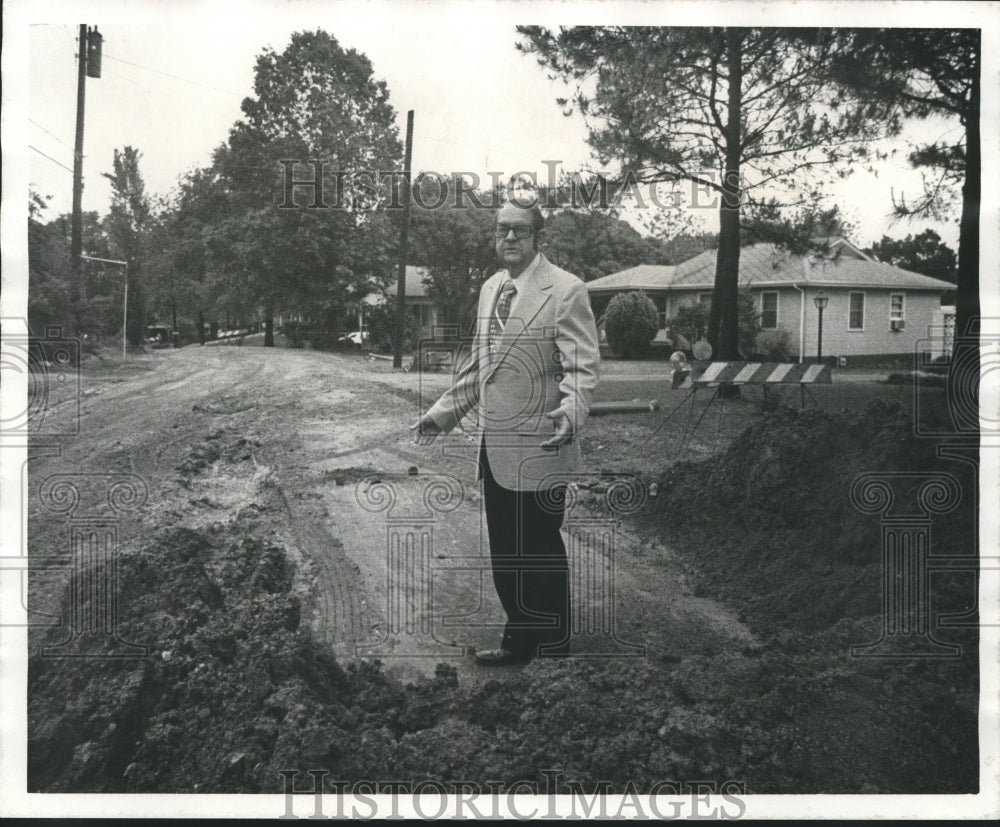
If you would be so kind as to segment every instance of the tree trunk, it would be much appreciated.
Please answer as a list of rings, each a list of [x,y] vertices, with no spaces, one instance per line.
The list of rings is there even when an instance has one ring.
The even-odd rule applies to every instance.
[[[126,278],[128,282],[127,315],[127,328],[125,332],[129,344],[136,348],[143,344],[145,336],[146,303],[141,274],[135,265],[126,269]]]
[[[948,376],[948,399],[956,429],[967,432],[978,428],[979,375],[980,365],[979,234],[981,186],[980,85],[981,61],[981,39],[976,48],[972,83],[964,120],[966,132],[966,158],[965,179],[962,189],[962,212],[960,221],[956,310],[951,366]]]
[[[724,218],[726,211],[726,206],[724,198],[720,206],[720,225],[719,244],[717,254],[716,269],[706,334],[706,338],[711,348],[713,357],[718,356],[719,352],[725,275],[726,271],[724,267],[724,248],[726,236],[726,227]],[[728,30],[721,36],[725,39],[728,46]],[[728,164],[729,147],[727,139],[727,168]],[[717,62],[712,70],[719,71]]]
[[[720,207],[720,230],[715,282],[709,325],[709,341],[713,349],[713,358],[720,360],[736,360],[740,359],[738,299],[740,249],[740,213],[741,191],[740,183],[742,98],[742,53],[743,31],[727,27],[725,34],[726,42],[728,84],[725,173],[722,183],[723,192]],[[724,396],[739,396],[738,388],[725,388]]]
[[[264,323],[265,328],[264,347],[274,347],[273,313],[269,311],[265,318]]]
[[[198,334],[199,344],[203,347],[205,343],[204,326],[204,313],[200,310],[198,312]]]

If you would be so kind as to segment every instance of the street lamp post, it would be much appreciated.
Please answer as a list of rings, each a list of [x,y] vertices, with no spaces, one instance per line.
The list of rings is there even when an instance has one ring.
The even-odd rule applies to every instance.
[[[829,300],[828,297],[824,296],[822,291],[820,291],[814,298],[814,303],[818,311],[818,334],[817,357],[817,363],[822,364],[822,350],[823,328],[823,314]]]

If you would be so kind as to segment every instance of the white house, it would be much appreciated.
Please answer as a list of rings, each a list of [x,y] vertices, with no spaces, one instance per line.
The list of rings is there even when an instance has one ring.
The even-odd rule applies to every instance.
[[[881,263],[842,238],[829,240],[829,253],[821,257],[794,255],[771,244],[758,244],[741,248],[739,284],[750,290],[756,302],[762,329],[786,330],[794,357],[801,360],[817,356],[819,315],[814,299],[820,294],[828,300],[823,313],[823,356],[866,357],[907,356],[918,350],[941,353],[947,316],[942,314],[941,294],[955,289],[954,284]],[[601,314],[613,294],[642,289],[656,304],[662,328],[683,304],[711,301],[718,252],[710,249],[677,266],[640,265],[587,283],[595,313]]]
[[[407,311],[413,314],[419,321],[424,335],[430,335],[434,328],[438,323],[439,312],[435,303],[428,294],[427,287],[424,281],[428,274],[427,268],[407,265],[405,280],[405,304]],[[370,293],[362,299],[358,309],[358,318],[359,328],[364,326],[366,309],[383,304],[385,299],[380,293]],[[395,295],[395,283],[390,290],[390,295]]]

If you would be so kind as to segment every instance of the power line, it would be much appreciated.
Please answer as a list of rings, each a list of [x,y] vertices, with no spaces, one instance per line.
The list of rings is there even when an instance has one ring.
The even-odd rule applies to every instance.
[[[133,74],[117,73],[106,66],[102,68],[103,76],[107,78],[115,78],[123,82],[129,86],[134,90],[139,90],[148,95],[149,87],[148,82],[143,82],[139,77]],[[176,97],[180,97],[186,100],[190,97],[190,92],[181,89],[177,87],[171,87],[160,92],[160,94],[170,95]]]
[[[60,139],[60,138],[38,123],[29,118],[28,121],[35,126],[40,129],[47,134],[54,138],[57,142],[61,144],[65,147],[73,151],[73,148]]]
[[[103,75],[116,78],[124,81],[133,86],[141,88],[145,90],[149,87],[144,84],[134,76],[130,76],[125,74],[121,74],[110,70],[105,67],[102,70]]]
[[[238,97],[244,97],[244,95],[228,90],[202,83],[198,81],[186,78],[116,57],[104,50],[103,57],[138,68],[164,76],[169,78]]]
[[[33,146],[29,144],[29,148],[66,170],[72,173],[74,170],[55,159]]]

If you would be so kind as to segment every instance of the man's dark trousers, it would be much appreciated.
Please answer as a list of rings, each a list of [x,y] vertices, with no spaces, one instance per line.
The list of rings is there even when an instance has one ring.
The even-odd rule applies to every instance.
[[[502,648],[526,658],[537,656],[563,656],[569,653],[569,583],[566,550],[560,532],[564,516],[565,485],[558,485],[544,492],[511,490],[501,487],[493,477],[484,445],[480,455],[493,577],[497,592],[508,619],[501,644]]]

